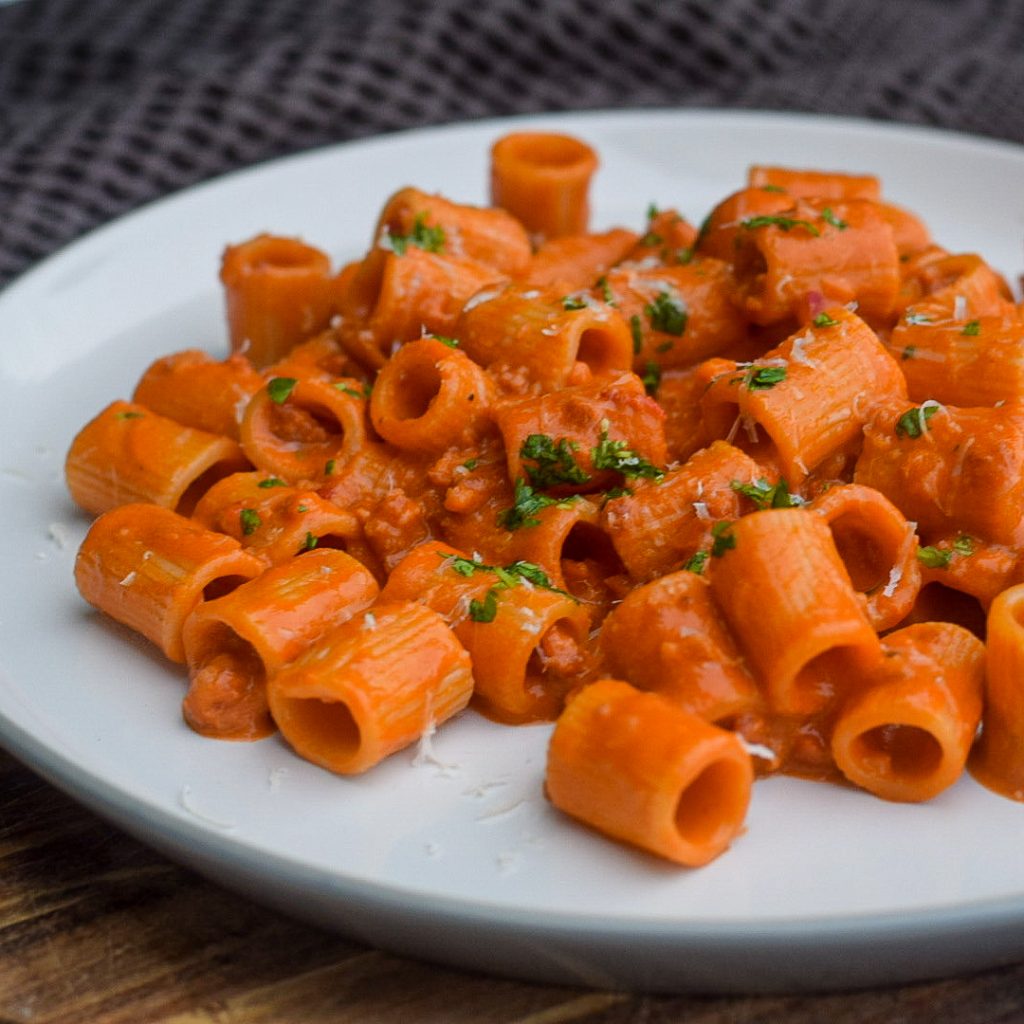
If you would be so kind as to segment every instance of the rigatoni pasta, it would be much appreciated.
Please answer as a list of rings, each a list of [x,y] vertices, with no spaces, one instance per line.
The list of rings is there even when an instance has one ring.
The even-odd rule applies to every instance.
[[[664,207],[640,199],[630,224],[591,227],[589,188],[598,157],[582,139],[518,132],[495,142],[489,208],[407,186],[386,199],[357,257],[335,270],[323,249],[267,233],[227,247],[221,269],[232,354],[224,360],[192,348],[155,361],[139,381],[132,402],[114,402],[78,433],[66,459],[69,491],[96,520],[79,553],[75,578],[85,599],[189,666],[182,712],[191,729],[208,737],[288,743],[299,755],[336,774],[360,774],[463,713],[552,729],[544,785],[552,805],[593,829],[681,865],[704,865],[740,838],[754,778],[779,772],[854,785],[886,800],[916,802],[937,797],[970,769],[985,786],[1024,801],[1024,730],[1018,680],[1024,660],[1024,384],[1021,310],[1002,276],[977,254],[945,251],[915,214],[890,202],[873,174],[755,164],[744,187],[723,198],[696,229],[681,195]]]

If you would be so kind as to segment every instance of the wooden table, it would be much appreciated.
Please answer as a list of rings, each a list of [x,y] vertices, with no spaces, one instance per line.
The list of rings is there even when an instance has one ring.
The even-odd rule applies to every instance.
[[[839,1024],[1024,1022],[1024,964],[971,977],[885,990],[821,996],[718,998],[698,996],[658,997],[578,990],[517,982],[428,965],[364,947],[261,908],[164,859],[81,808],[0,751],[0,1024],[316,1024],[442,1024],[628,1024],[686,1021],[695,1024],[814,1024],[823,1020]]]

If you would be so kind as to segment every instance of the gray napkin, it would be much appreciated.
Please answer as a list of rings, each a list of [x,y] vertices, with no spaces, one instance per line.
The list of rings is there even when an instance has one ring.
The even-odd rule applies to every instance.
[[[518,112],[628,106],[717,106],[830,112],[945,126],[1024,142],[1024,5],[1010,0],[553,0],[91,0],[21,0],[0,8],[0,286],[37,260],[101,222],[181,187],[277,155],[395,129]]]

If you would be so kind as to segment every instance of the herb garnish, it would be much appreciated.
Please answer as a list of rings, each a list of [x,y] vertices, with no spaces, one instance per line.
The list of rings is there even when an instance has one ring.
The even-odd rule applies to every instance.
[[[270,398],[275,404],[283,404],[291,394],[298,381],[296,378],[281,377],[277,377],[270,380],[267,386],[267,391]]]
[[[427,252],[442,253],[445,242],[445,233],[443,228],[439,226],[430,227],[425,224],[425,213],[420,213],[415,216],[412,231],[406,235],[398,235],[390,234],[386,236],[386,245],[392,249],[397,255],[404,255],[409,245],[417,247]]]
[[[249,536],[262,525],[262,521],[256,509],[242,508],[239,513],[242,532],[244,536]]]
[[[661,291],[652,302],[645,305],[644,311],[653,329],[675,336],[681,336],[686,329],[688,318],[688,311],[680,299],[665,291]]]
[[[914,439],[921,437],[926,428],[927,423],[941,407],[940,405],[928,405],[930,406],[915,407],[909,410],[899,417],[894,428],[896,435]]]
[[[715,558],[722,557],[727,551],[736,548],[736,539],[732,529],[733,523],[726,521],[721,521],[713,525],[711,530],[713,541],[710,555]]]
[[[601,432],[598,445],[592,449],[591,457],[594,469],[607,469],[619,472],[628,478],[639,477],[661,480],[664,476],[664,472],[629,448],[626,440],[610,440],[608,436],[609,421],[603,420],[601,426]]]
[[[745,219],[740,222],[740,226],[748,231],[763,227],[776,226],[787,232],[796,227],[802,227],[815,237],[820,237],[820,232],[814,224],[807,220],[778,215],[762,215]]]
[[[590,476],[579,466],[573,453],[579,447],[577,443],[564,437],[559,438],[557,442],[549,435],[541,434],[531,434],[522,443],[519,453],[521,459],[534,461],[535,466],[523,465],[531,484],[535,487],[544,489],[561,484],[584,484],[590,480]]]

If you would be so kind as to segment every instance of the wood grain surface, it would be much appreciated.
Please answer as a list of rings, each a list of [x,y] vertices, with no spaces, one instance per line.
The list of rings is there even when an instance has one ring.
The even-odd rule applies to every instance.
[[[367,1021],[376,1024],[653,1024],[682,1021],[698,1024],[932,1024],[1024,1021],[1024,964],[971,977],[885,990],[815,996],[724,998],[697,996],[657,997],[534,985],[438,967],[381,952],[295,922],[230,893],[161,857],[87,812],[0,751],[0,1024],[348,1024]]]

